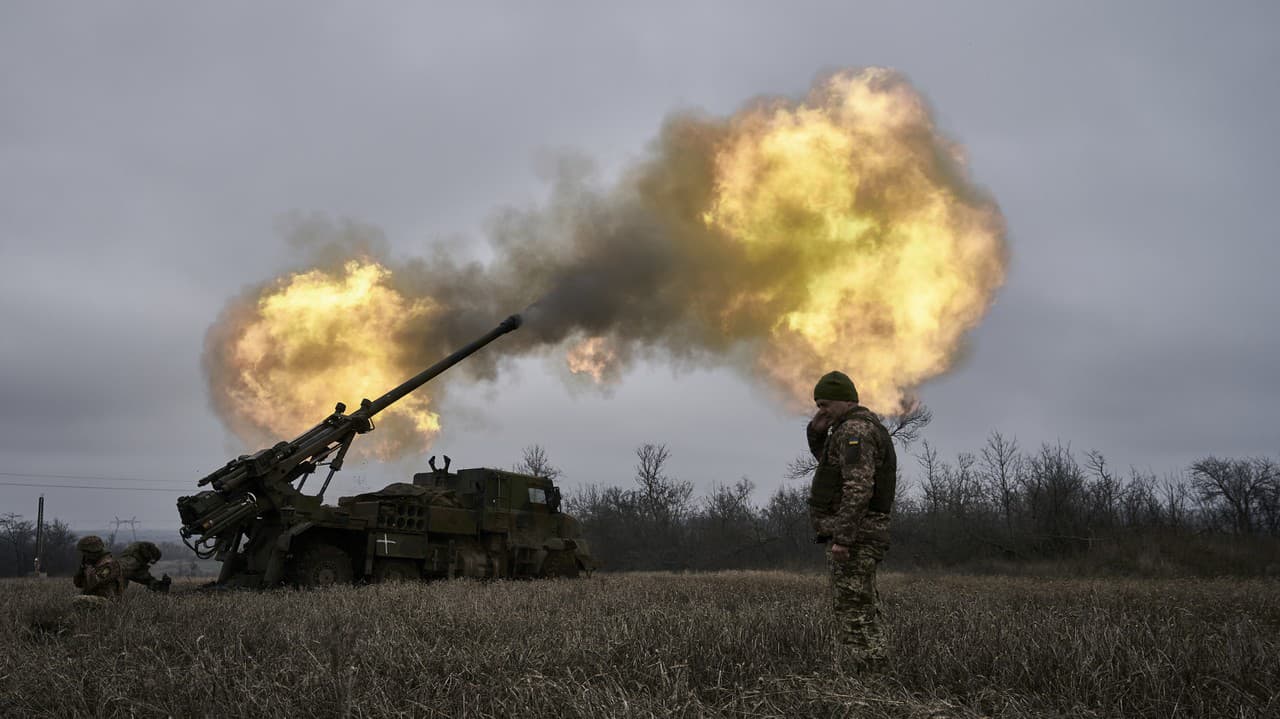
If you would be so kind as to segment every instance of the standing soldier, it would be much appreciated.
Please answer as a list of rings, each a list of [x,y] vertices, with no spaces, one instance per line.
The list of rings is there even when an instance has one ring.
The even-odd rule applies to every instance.
[[[124,549],[119,560],[123,575],[126,580],[141,584],[149,589],[163,593],[168,592],[171,582],[170,577],[166,574],[160,579],[155,578],[149,571],[150,567],[161,558],[161,551],[157,545],[148,541],[132,542]]]
[[[887,646],[879,619],[878,594],[875,581],[876,567],[889,545],[889,520],[896,482],[896,455],[890,435],[875,414],[858,403],[858,396],[852,380],[842,372],[834,371],[824,375],[813,390],[817,411],[807,428],[807,439],[818,465],[814,473],[809,502],[817,542],[829,544],[827,549],[838,641],[858,668],[874,669],[887,658]]]
[[[111,599],[119,598],[124,591],[126,580],[119,563],[107,550],[103,542],[99,537],[91,535],[78,540],[77,548],[81,555],[81,563],[73,579],[74,585],[81,590],[81,595]]]

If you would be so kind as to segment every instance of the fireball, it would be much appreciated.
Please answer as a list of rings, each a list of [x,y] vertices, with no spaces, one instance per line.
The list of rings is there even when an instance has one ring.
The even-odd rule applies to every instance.
[[[856,379],[863,404],[886,414],[901,411],[906,392],[947,369],[963,337],[981,319],[1004,276],[1004,225],[995,203],[979,202],[956,181],[963,172],[958,149],[937,135],[924,100],[897,75],[888,70],[872,69],[832,76],[799,105],[774,104],[749,110],[731,120],[728,136],[717,153],[714,201],[703,220],[741,244],[749,259],[776,267],[777,287],[751,287],[751,295],[725,303],[728,315],[751,304],[750,296],[792,297],[769,323],[758,363],[761,371],[798,401],[807,405],[814,380],[830,369],[843,369]]]
[[[335,403],[376,397],[440,358],[440,348],[459,348],[504,315],[537,300],[538,319],[492,353],[557,353],[572,373],[599,385],[621,380],[632,358],[669,356],[684,366],[695,363],[741,367],[776,389],[791,408],[809,407],[813,382],[835,368],[854,378],[863,404],[883,414],[899,413],[917,386],[949,370],[968,333],[982,320],[1006,274],[1005,222],[994,199],[969,179],[962,147],[939,132],[927,103],[903,76],[882,67],[838,72],[818,81],[805,98],[760,100],[725,118],[683,113],[668,119],[646,156],[603,192],[576,176],[558,182],[547,207],[498,215],[489,265],[461,265],[443,254],[396,264],[369,256],[381,237],[363,237],[360,225],[306,226],[312,247],[350,249],[349,262],[286,274],[230,308],[209,333],[205,360],[214,406],[230,427],[247,440],[293,436],[323,418]],[[426,386],[386,410],[371,445],[382,455],[425,447],[440,427]],[[492,354],[467,361],[479,376],[494,376]]]
[[[389,270],[374,261],[352,260],[335,273],[315,269],[288,275],[265,288],[221,349],[226,365],[233,370],[224,389],[249,433],[265,439],[297,436],[329,413],[338,400],[357,407],[361,398],[375,398],[417,372],[408,349],[396,341],[413,323],[428,322],[438,310],[428,297],[406,298],[388,285]],[[420,390],[388,408],[378,419],[402,430],[385,434],[405,435],[407,429],[420,438],[418,445],[425,447],[441,427],[425,390]],[[362,441],[356,449],[385,454],[391,447],[375,433],[372,442]]]

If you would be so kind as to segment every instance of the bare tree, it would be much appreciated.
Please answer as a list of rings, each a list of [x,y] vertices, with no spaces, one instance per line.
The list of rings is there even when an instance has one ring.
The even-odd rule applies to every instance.
[[[945,503],[943,487],[943,476],[947,469],[945,465],[939,458],[936,449],[925,440],[922,444],[922,453],[916,456],[917,461],[924,473],[921,485],[926,511],[930,514],[939,513]]]
[[[1017,497],[1017,486],[1023,461],[1015,438],[1007,439],[998,431],[992,431],[987,440],[986,444],[980,451],[983,475],[989,492],[999,507],[1007,535],[1013,535],[1013,514]]]
[[[31,553],[34,543],[34,523],[28,520],[23,520],[21,515],[11,512],[0,515],[0,541],[9,545],[12,552],[12,568],[4,567],[8,563],[7,559],[0,566],[0,574],[6,574],[10,576],[23,574],[31,569]]]
[[[1023,487],[1035,530],[1052,544],[1066,546],[1081,540],[1082,506],[1085,478],[1069,446],[1059,443],[1054,446],[1044,442],[1038,454],[1030,458],[1023,480]]]
[[[562,470],[551,464],[544,448],[540,445],[534,444],[524,448],[522,452],[522,459],[515,467],[515,471],[522,473],[553,480],[559,478],[562,474]]]
[[[933,417],[932,412],[927,406],[917,400],[913,400],[902,414],[881,416],[881,419],[892,439],[905,449],[918,439],[924,429],[931,422]]]
[[[1211,506],[1217,506],[1236,534],[1253,534],[1256,529],[1256,515],[1260,509],[1259,504],[1268,491],[1268,485],[1274,481],[1274,468],[1268,460],[1223,460],[1211,456],[1194,463],[1191,468],[1192,476],[1192,485],[1202,500]]]
[[[640,499],[646,515],[660,523],[668,523],[683,516],[688,510],[693,490],[692,483],[672,478],[665,473],[665,466],[670,457],[670,453],[665,444],[646,443],[636,449],[637,461],[635,479],[640,488]]]
[[[733,485],[715,483],[709,495],[703,498],[701,507],[692,518],[694,545],[702,550],[698,554],[702,557],[704,565],[709,567],[728,566],[744,568],[758,564],[761,547],[779,539],[769,535],[761,511],[752,504],[751,496],[755,488],[749,478],[743,477]]]
[[[1154,473],[1140,471],[1131,465],[1128,479],[1119,495],[1120,520],[1123,526],[1133,528],[1159,524],[1166,513],[1156,490],[1157,482]]]
[[[1260,476],[1260,490],[1258,500],[1260,515],[1260,521],[1266,532],[1274,536],[1280,536],[1280,469],[1273,460],[1266,458],[1254,459],[1256,473]]]
[[[805,453],[798,455],[790,461],[784,471],[784,475],[785,479],[792,480],[801,479],[809,476],[816,468],[818,464],[818,460],[810,453]]]
[[[569,492],[565,500],[565,507],[581,524],[583,531],[593,541],[593,549],[606,566],[615,570],[627,570],[653,568],[647,561],[653,556],[644,545],[646,537],[642,536],[645,528],[638,499],[638,491],[590,484]]]
[[[957,457],[955,471],[950,475],[949,500],[952,511],[961,518],[972,516],[978,509],[982,501],[982,490],[980,481],[974,467],[976,460],[974,454],[967,452],[962,452]]]
[[[49,575],[68,575],[73,574],[79,563],[79,555],[75,545],[78,537],[67,524],[56,518],[46,522],[44,530],[44,556],[42,560],[42,567]]]
[[[776,490],[761,513],[768,532],[773,536],[780,538],[791,551],[797,552],[812,545],[812,531],[807,491],[800,488],[790,488],[784,485]]]
[[[728,485],[717,483],[713,485],[711,493],[703,499],[705,515],[722,524],[733,523],[747,523],[756,512],[749,501],[756,485],[745,475],[736,484]]]
[[[1190,515],[1188,507],[1188,488],[1184,477],[1166,475],[1162,489],[1163,499],[1162,503],[1167,523],[1171,528],[1180,529],[1188,524]]]
[[[1086,463],[1093,476],[1093,480],[1088,488],[1092,507],[1091,525],[1105,528],[1110,527],[1115,523],[1117,502],[1121,499],[1121,487],[1114,473],[1108,466],[1104,455],[1096,450],[1090,450],[1086,455]]]

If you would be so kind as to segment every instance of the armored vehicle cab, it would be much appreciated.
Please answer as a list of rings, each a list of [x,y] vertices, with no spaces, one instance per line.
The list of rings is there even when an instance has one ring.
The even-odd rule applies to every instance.
[[[395,483],[375,492],[339,498],[338,508],[348,514],[350,523],[361,527],[357,537],[326,531],[326,544],[340,544],[340,550],[352,560],[352,574],[376,580],[423,578],[475,577],[479,578],[574,577],[595,567],[576,520],[560,511],[561,492],[549,479],[489,468],[476,468],[450,472],[447,465],[438,470],[432,457],[433,471],[415,474],[412,483]],[[325,574],[341,567],[317,568],[294,579],[300,584],[322,584],[332,580]]]

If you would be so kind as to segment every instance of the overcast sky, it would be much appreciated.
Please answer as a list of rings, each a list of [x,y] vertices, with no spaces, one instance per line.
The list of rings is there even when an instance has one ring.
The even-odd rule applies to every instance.
[[[902,70],[933,104],[944,132],[966,145],[975,179],[990,190],[1007,216],[1012,257],[1008,280],[958,368],[919,391],[936,416],[926,435],[945,455],[977,448],[994,428],[1029,446],[1059,440],[1162,475],[1205,455],[1280,455],[1277,299],[1276,171],[1280,166],[1280,57],[1274,37],[1280,14],[1272,3],[801,3],[797,2],[567,3],[325,3],[5,3],[0,11],[0,511],[33,515],[39,489],[4,483],[92,485],[115,489],[44,489],[50,514],[87,529],[136,515],[147,529],[177,527],[174,499],[243,448],[210,411],[200,361],[205,331],[235,293],[299,265],[277,228],[289,212],[318,213],[377,225],[401,259],[423,255],[441,243],[466,256],[486,257],[486,225],[502,207],[534,205],[547,195],[546,161],[567,149],[594,159],[607,175],[642,155],[666,114],[691,107],[725,115],[758,94],[802,95],[821,70],[878,64]],[[451,384],[436,448],[463,466],[511,466],[528,444],[543,444],[569,484],[630,482],[636,444],[667,442],[672,473],[699,486],[750,476],[761,502],[778,486],[784,465],[804,449],[803,421],[732,372],[640,365],[608,394],[568,389],[550,360],[526,360],[490,385]],[[351,463],[331,497],[405,478],[425,457],[394,465]],[[150,481],[54,480],[23,474],[135,478]]]

